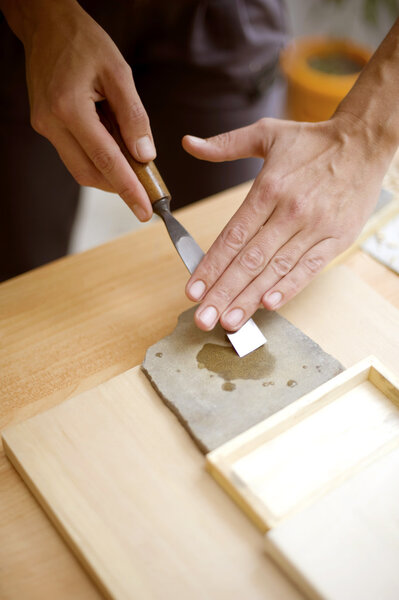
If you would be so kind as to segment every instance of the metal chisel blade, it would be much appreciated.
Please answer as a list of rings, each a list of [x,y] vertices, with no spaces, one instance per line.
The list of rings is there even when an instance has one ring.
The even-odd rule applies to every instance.
[[[163,211],[160,215],[165,224],[170,237],[176,249],[187,269],[192,274],[204,256],[204,253],[197,243],[187,231],[175,218],[169,211]]]
[[[154,212],[162,218],[172,241],[183,262],[190,273],[193,273],[205,254],[187,231],[171,213],[169,206],[169,198],[164,198],[153,204]],[[226,334],[237,353],[241,358],[263,345],[268,341],[252,319],[250,319],[237,331],[232,333],[226,332]]]

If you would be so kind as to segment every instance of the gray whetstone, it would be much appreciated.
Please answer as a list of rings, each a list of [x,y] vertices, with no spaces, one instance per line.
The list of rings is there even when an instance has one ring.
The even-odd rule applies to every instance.
[[[223,329],[218,325],[211,333],[202,332],[194,325],[193,318],[195,307],[180,315],[175,331],[148,349],[142,368],[161,398],[177,416],[203,452],[209,452],[276,412],[336,375],[343,370],[342,365],[302,332],[285,319],[274,312],[259,310],[253,318],[268,340],[264,352],[272,354],[271,366],[268,373],[259,380],[241,379],[230,379],[236,388],[232,391],[225,391],[222,387],[225,382],[223,378],[205,368],[198,368],[197,355],[204,345],[209,343],[228,346]],[[297,384],[291,388],[288,382]]]

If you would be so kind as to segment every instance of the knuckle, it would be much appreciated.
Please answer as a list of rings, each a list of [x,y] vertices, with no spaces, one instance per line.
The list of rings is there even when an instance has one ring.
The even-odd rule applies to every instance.
[[[270,197],[278,196],[277,195],[281,187],[280,179],[276,175],[269,174],[263,178],[262,183],[263,192],[262,196],[265,201],[268,201]]]
[[[288,258],[280,255],[273,258],[270,263],[270,267],[277,276],[281,278],[288,274],[291,270],[293,265],[292,261]]]
[[[266,117],[262,117],[257,121],[257,125],[260,129],[266,133],[268,132],[270,125],[270,120]]]
[[[247,249],[243,253],[239,258],[240,263],[246,270],[252,274],[257,273],[264,268],[265,264],[265,256],[262,250],[257,246],[253,246]]]
[[[258,137],[259,151],[261,156],[265,156],[269,150],[271,145],[271,141],[273,136],[271,135],[272,131],[271,123],[272,119],[265,117],[263,117],[256,122],[256,128],[260,133],[258,133]]]
[[[265,216],[270,212],[271,208],[275,201],[274,200],[272,194],[269,194],[266,189],[262,189],[253,194],[249,201],[249,206],[254,219],[265,221]]]
[[[131,121],[137,122],[141,122],[139,123],[145,122],[145,124],[149,124],[149,120],[146,112],[143,105],[139,102],[134,102],[130,105],[128,109],[128,114]]]
[[[40,134],[44,134],[46,130],[47,117],[43,110],[35,109],[31,111],[30,122],[32,127],[36,132]]]
[[[71,171],[72,176],[73,176],[77,183],[81,186],[88,186],[95,187],[95,185],[93,181],[93,178],[89,177],[86,173],[78,172],[73,172]]]
[[[101,186],[101,178],[89,172],[84,172],[82,173],[78,173],[76,177],[75,178],[80,185],[83,186],[95,187],[100,188]]]
[[[361,226],[357,227],[352,227],[352,225],[349,229],[347,224],[343,223],[344,224],[334,224],[333,228],[333,236],[337,242],[340,248],[344,249],[353,243],[359,234],[361,230]]]
[[[94,171],[89,168],[78,168],[80,169],[73,168],[69,168],[72,175],[79,185],[84,186],[98,187],[99,183],[99,178]]]
[[[228,226],[225,230],[222,235],[222,240],[225,245],[230,248],[234,250],[239,250],[244,244],[246,240],[247,234],[246,227],[244,222],[238,222],[233,225]]]
[[[124,188],[122,191],[118,192],[120,197],[121,197],[128,206],[132,206],[136,201],[136,195],[134,191],[130,188]]]
[[[295,277],[290,277],[288,282],[287,283],[287,288],[286,295],[290,296],[291,297],[297,294],[301,288],[301,284],[300,280],[297,276]]]
[[[217,280],[220,275],[221,271],[218,265],[207,256],[203,260],[202,266],[200,268],[204,275],[204,277],[208,283],[208,286]]]
[[[129,64],[124,60],[118,60],[111,65],[107,70],[107,75],[115,81],[117,82],[129,80],[132,80],[133,78],[132,70]]]
[[[313,256],[315,257],[308,257],[303,259],[302,263],[305,270],[306,271],[312,275],[318,273],[324,265],[324,261],[322,257],[318,256]]]
[[[233,144],[233,136],[232,132],[228,131],[227,132],[220,134],[219,134],[212,138],[213,142],[221,149],[224,150],[228,150]]]
[[[229,303],[232,297],[231,291],[223,287],[218,287],[213,290],[212,295],[215,300],[219,303],[224,304]]]
[[[292,220],[296,220],[304,215],[306,207],[306,199],[300,196],[296,196],[296,197],[289,200],[287,207],[288,218]]]
[[[107,175],[113,171],[115,163],[115,156],[107,150],[101,149],[97,149],[92,152],[91,158],[93,163],[98,170]]]
[[[72,112],[72,105],[70,97],[66,94],[60,90],[55,93],[53,93],[49,102],[49,108],[51,113],[57,118],[61,120],[67,120],[70,116]]]

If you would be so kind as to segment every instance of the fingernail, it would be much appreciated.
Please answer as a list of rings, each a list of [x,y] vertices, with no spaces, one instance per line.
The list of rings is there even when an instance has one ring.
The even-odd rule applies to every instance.
[[[197,280],[189,287],[188,292],[191,298],[194,300],[198,301],[203,295],[205,291],[206,287],[205,283],[201,280]]]
[[[133,204],[132,209],[136,217],[141,221],[146,221],[148,218],[147,212],[146,211],[141,205],[137,204]]]
[[[209,328],[213,326],[217,319],[218,315],[216,308],[212,306],[210,306],[206,308],[198,315],[198,318],[204,326],[209,327]]]
[[[189,139],[189,141],[195,144],[203,144],[207,143],[207,140],[205,139],[190,135],[185,136]]]
[[[138,159],[143,162],[147,162],[152,160],[156,157],[156,153],[154,145],[149,136],[146,135],[136,140],[136,151]]]
[[[282,298],[283,297],[281,292],[273,292],[270,296],[266,298],[267,304],[272,308],[273,308],[279,304],[281,302]]]
[[[244,312],[241,308],[237,308],[232,310],[223,318],[224,323],[229,326],[234,327],[236,326],[243,320],[244,316]]]

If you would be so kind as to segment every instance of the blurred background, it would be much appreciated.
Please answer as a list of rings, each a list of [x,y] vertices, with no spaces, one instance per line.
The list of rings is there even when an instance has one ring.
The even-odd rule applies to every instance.
[[[355,50],[358,44],[360,48],[367,47],[371,51],[375,49],[388,31],[398,13],[399,0],[285,0],[287,9],[289,29],[292,39],[317,36],[331,37],[348,40]],[[117,195],[90,188],[82,188],[79,212],[74,228],[69,250],[70,253],[80,252],[105,242],[123,234],[147,225],[140,224],[131,212]],[[286,114],[292,118],[303,118],[307,120],[317,120],[317,115],[311,115],[312,106],[320,106],[320,99],[310,101],[306,98],[299,98],[297,89],[288,84],[289,94],[294,105]],[[337,73],[333,73],[330,82],[322,81],[321,85],[324,90],[329,86],[335,91],[348,85],[348,74],[344,73],[343,85],[337,78]],[[299,43],[291,52],[285,77],[289,79],[288,71],[298,72]],[[327,70],[342,68],[343,64],[338,65],[319,60],[318,69],[325,72],[321,76],[325,78]],[[312,73],[307,73],[307,81],[313,86],[318,85],[316,77],[320,79],[320,73],[312,79]],[[355,56],[351,53],[349,60]]]

